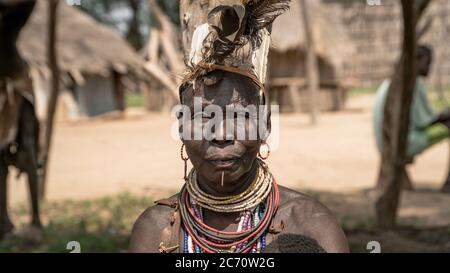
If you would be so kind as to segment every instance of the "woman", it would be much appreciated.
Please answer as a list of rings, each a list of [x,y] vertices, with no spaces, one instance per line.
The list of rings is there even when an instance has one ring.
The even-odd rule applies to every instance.
[[[191,52],[192,70],[180,90],[181,103],[189,109],[192,114],[179,119],[183,131],[181,157],[185,162],[189,159],[194,167],[188,175],[185,167],[185,184],[179,194],[166,200],[158,201],[157,205],[146,210],[135,223],[132,234],[130,252],[231,253],[260,253],[281,234],[301,235],[313,239],[327,252],[349,252],[345,236],[337,221],[330,211],[310,197],[278,185],[264,160],[270,155],[270,151],[264,154],[259,150],[266,145],[267,135],[259,126],[263,120],[260,115],[247,114],[243,122],[239,122],[236,116],[229,116],[227,112],[232,105],[235,109],[257,109],[267,101],[263,88],[265,69],[264,60],[255,63],[255,56],[263,56],[266,61],[268,46],[261,46],[268,40],[267,27],[277,16],[273,16],[261,27],[249,26],[251,11],[256,10],[251,1],[239,1],[242,5],[221,6],[211,12],[209,18],[218,18],[219,23],[210,21],[207,25],[199,27],[194,35]],[[189,138],[196,129],[204,130],[210,126],[210,121],[215,118],[205,109],[211,106],[218,107],[227,121],[211,130],[211,136],[195,140]],[[246,48],[251,52],[242,53],[244,46],[243,39],[252,45]],[[280,10],[285,10],[287,1],[280,1]],[[254,42],[251,38],[258,34],[261,40]],[[201,108],[195,106],[195,100],[201,100]],[[244,138],[238,136],[241,129],[246,133]],[[238,26],[231,32],[230,25]],[[270,119],[266,119],[267,124],[270,129]],[[234,127],[230,136],[229,126]],[[227,20],[231,23],[227,29]],[[254,32],[247,31],[250,27]],[[257,138],[251,138],[256,133]],[[201,57],[197,58],[200,51]]]

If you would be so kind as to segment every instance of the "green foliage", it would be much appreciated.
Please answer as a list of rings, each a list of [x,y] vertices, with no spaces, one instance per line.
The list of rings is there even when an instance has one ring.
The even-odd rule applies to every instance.
[[[349,94],[351,96],[367,95],[371,94],[375,94],[378,88],[377,86],[371,86],[367,87],[357,87],[350,89]]]
[[[180,26],[179,7],[179,0],[158,0],[158,3],[159,5],[166,14],[171,18],[172,22],[178,26]]]
[[[145,209],[153,204],[152,199],[144,197],[137,197],[126,193],[115,196],[91,200],[75,201],[52,202],[44,205],[42,209],[42,215],[44,215],[44,219],[48,219],[45,229],[45,238],[43,243],[38,245],[29,243],[19,235],[15,235],[8,237],[2,242],[0,242],[0,253],[15,252],[34,252],[67,253],[71,251],[65,249],[69,241],[76,241],[80,243],[82,252],[123,252],[127,250],[132,227],[134,222]],[[13,211],[13,219],[16,225],[20,229],[26,226],[29,216],[28,210],[25,206],[21,206]]]
[[[144,107],[145,105],[144,97],[142,94],[138,93],[132,93],[134,94],[130,94],[126,95],[125,100],[126,108],[131,107]]]
[[[439,91],[432,89],[431,93],[432,95],[432,102],[433,106],[436,111],[443,111],[449,108],[450,108],[450,86],[446,86],[448,87],[444,87],[442,91]]]
[[[149,28],[153,22],[150,14],[147,0],[99,0],[97,1],[81,1],[81,6],[77,7],[90,15],[98,21],[107,25],[115,29],[123,35],[136,49],[140,49],[144,44],[149,34]],[[161,8],[169,17],[175,25],[180,26],[179,11],[179,4],[178,0],[158,0],[158,3]]]
[[[435,111],[442,111],[450,107],[450,100],[448,100],[444,99],[444,100],[437,98],[438,99],[434,99],[432,105],[433,103],[433,108],[437,110]]]
[[[110,13],[115,9],[126,8],[127,6],[128,0],[101,0],[97,1],[81,1],[81,6],[76,6],[96,19],[98,21],[108,25],[114,28],[116,28],[120,22],[119,23],[119,19],[113,18]]]

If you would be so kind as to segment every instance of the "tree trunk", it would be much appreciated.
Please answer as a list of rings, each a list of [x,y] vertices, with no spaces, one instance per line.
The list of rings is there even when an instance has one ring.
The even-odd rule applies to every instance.
[[[407,157],[407,145],[409,126],[410,113],[416,81],[416,50],[417,46],[416,31],[416,27],[418,20],[429,4],[430,0],[415,1],[407,0],[402,0],[404,31],[402,55],[391,80],[391,84],[386,101],[383,126],[383,143],[382,160],[378,183],[378,197],[376,203],[376,217],[378,227],[384,229],[390,229],[395,227],[402,186],[402,182],[405,178]]]
[[[308,7],[308,4],[306,0],[301,0],[300,3],[302,12],[301,16],[303,20],[304,30],[306,41],[307,57],[306,66],[310,103],[310,111],[311,121],[312,125],[316,125],[318,117],[318,109],[317,94],[319,90],[319,75],[318,64],[316,55],[315,50],[315,44],[312,29]]]
[[[168,61],[168,65],[171,71],[175,73],[182,73],[185,67],[182,57],[180,53],[179,40],[179,33],[167,15],[165,15],[158,5],[155,0],[148,0],[152,17],[156,20],[157,26],[160,32],[159,38],[159,42],[163,50]]]
[[[293,107],[294,112],[299,113],[301,112],[301,99],[299,91],[300,87],[296,84],[293,83],[288,86],[288,88],[290,97],[292,101]]]
[[[140,29],[140,24],[138,14],[139,10],[140,2],[139,0],[129,0],[129,5],[131,9],[132,13],[132,15],[128,30],[126,36],[127,41],[137,50],[140,50],[143,46],[143,40],[142,35]]]
[[[51,146],[53,131],[54,120],[56,109],[59,92],[59,78],[60,80],[57,58],[57,28],[56,30],[57,22],[57,16],[58,0],[49,0],[48,3],[49,14],[48,25],[48,42],[47,46],[48,52],[48,64],[50,68],[52,81],[51,82],[51,93],[49,103],[47,119],[45,124],[43,140],[44,141],[41,161],[43,166],[41,177],[41,188],[40,195],[42,200],[45,196],[46,185]]]
[[[181,82],[181,74],[184,72],[185,68],[181,51],[179,31],[171,21],[167,15],[163,13],[156,0],[148,0],[150,11],[155,23],[151,30],[151,35],[147,49],[148,61],[145,67],[147,71],[157,83],[153,83],[146,87],[153,89],[148,89],[146,98],[154,100],[156,96],[162,96],[156,100],[161,100],[164,105],[161,109],[170,111],[170,108],[178,102],[178,87]],[[155,103],[147,101],[145,104],[153,110]],[[158,92],[161,87],[165,88],[168,92]]]
[[[187,60],[190,52],[193,32],[197,26],[207,21],[207,16],[209,11],[215,4],[215,0],[180,0],[180,12],[182,35],[182,41],[184,50],[184,54],[185,60]]]

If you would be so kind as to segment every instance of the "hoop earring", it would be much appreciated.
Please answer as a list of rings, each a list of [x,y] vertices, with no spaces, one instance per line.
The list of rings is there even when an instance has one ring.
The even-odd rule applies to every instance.
[[[185,144],[182,144],[180,152],[181,159],[184,161],[184,179],[186,183],[187,181],[187,163],[189,159],[189,158],[187,155],[185,158],[184,153]]]
[[[263,142],[259,150],[258,155],[262,160],[267,160],[270,156],[271,152],[270,150],[270,146],[267,142]],[[261,147],[265,146],[264,145],[267,147],[267,154],[264,156],[262,156],[261,151]]]

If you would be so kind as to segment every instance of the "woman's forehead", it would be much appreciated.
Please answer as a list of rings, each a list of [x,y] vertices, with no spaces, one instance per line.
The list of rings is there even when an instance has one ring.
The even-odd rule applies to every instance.
[[[189,88],[184,96],[185,100],[185,104],[190,105],[194,103],[194,98],[199,98],[207,104],[227,105],[234,104],[248,105],[255,104],[259,104],[260,98],[257,86],[250,80],[245,77],[241,77],[233,75],[223,75],[225,76],[211,85],[205,84],[205,81],[195,82],[193,88]]]
[[[244,106],[253,105],[259,105],[259,100],[257,96],[249,96],[248,91],[244,91],[232,88],[223,89],[221,88],[213,88],[211,89],[205,89],[197,90],[186,96],[185,104],[189,106],[193,106],[195,101],[200,100],[203,106],[213,105],[217,105],[223,107],[229,105],[240,105]]]

